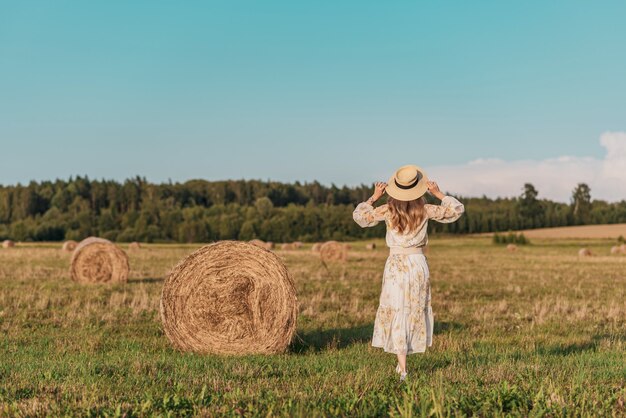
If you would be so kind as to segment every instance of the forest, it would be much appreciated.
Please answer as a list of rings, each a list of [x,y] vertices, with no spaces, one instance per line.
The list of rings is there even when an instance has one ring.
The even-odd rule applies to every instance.
[[[59,241],[69,239],[78,240],[94,235],[121,242],[207,242],[226,239],[248,240],[255,238],[277,242],[363,239],[384,236],[384,225],[362,229],[352,221],[352,212],[356,204],[367,199],[374,189],[368,185],[349,187],[326,186],[317,182],[288,184],[274,181],[244,180],[215,181],[191,180],[186,182],[154,184],[139,176],[122,182],[107,180],[91,180],[87,177],[76,176],[67,180],[31,182],[27,185],[0,186],[0,240],[9,239],[17,241]],[[520,185],[520,195],[514,198],[458,197],[466,206],[466,215],[454,224],[429,223],[431,233],[463,234],[573,225],[620,223],[626,222],[626,200],[611,203],[592,199],[590,187],[583,183],[573,186],[571,202],[563,203],[539,198],[539,191],[531,184]],[[429,196],[429,203],[439,203]]]

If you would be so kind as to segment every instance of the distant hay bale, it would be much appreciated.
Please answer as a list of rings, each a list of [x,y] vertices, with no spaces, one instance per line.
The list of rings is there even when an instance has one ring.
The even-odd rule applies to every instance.
[[[619,246],[613,246],[610,251],[610,254],[613,255],[617,255],[622,253],[621,247]]]
[[[128,249],[131,250],[138,250],[142,248],[141,244],[138,242],[132,242],[128,245]]]
[[[297,249],[295,245],[292,243],[283,243],[280,248],[282,249],[280,250],[287,251],[295,250]]]
[[[2,247],[5,248],[10,248],[15,247],[15,242],[11,240],[5,240],[4,242],[3,240]]]
[[[589,257],[593,255],[591,251],[592,250],[590,250],[586,248],[583,248],[579,250],[578,255],[580,257]]]
[[[269,250],[273,250],[275,248],[275,244],[273,242],[269,242],[269,241],[265,243],[265,249]]]
[[[293,247],[294,245],[295,249],[300,249],[303,245],[303,243],[299,241],[295,241],[294,243],[293,241]]]
[[[73,253],[70,264],[70,273],[72,280],[81,283],[111,283],[126,282],[128,278],[129,270],[128,258],[125,252],[114,244],[105,239],[93,237],[89,237],[78,244]]]
[[[253,239],[247,242],[253,245],[255,245],[261,248],[266,248],[266,243],[263,241],[259,239]]]
[[[507,251],[512,252],[516,252],[518,249],[517,245],[513,244],[508,244],[506,247]]]
[[[369,243],[367,244],[366,245],[366,249],[369,250],[375,250],[376,248],[376,243]]]
[[[322,244],[323,243],[316,243],[312,245],[311,251],[315,252],[319,252],[321,248]]]
[[[283,352],[289,345],[296,329],[297,304],[294,283],[284,263],[274,253],[249,243],[236,241],[222,241],[200,248],[179,262],[166,279],[163,287],[160,304],[160,314],[165,333],[174,346],[183,351],[222,354],[266,354]]]
[[[626,254],[626,244],[622,244],[620,245],[620,249],[622,253],[622,254]]]
[[[66,252],[71,252],[75,250],[77,246],[77,242],[73,240],[67,240],[69,241],[65,241],[62,246],[62,250]]]
[[[321,260],[325,262],[332,261],[339,261],[343,262],[347,261],[347,245],[336,241],[329,241],[321,245],[320,251],[320,256]]]

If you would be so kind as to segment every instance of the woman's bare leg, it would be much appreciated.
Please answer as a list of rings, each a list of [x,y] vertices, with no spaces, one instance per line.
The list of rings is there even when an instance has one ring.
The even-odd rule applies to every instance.
[[[397,354],[398,362],[401,372],[406,372],[406,359],[407,355],[405,354]]]

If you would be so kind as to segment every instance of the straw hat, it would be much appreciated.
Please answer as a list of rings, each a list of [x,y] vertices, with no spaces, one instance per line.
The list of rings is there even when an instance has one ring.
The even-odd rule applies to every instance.
[[[388,195],[397,200],[404,201],[409,201],[417,199],[425,194],[428,188],[428,178],[425,172],[420,167],[413,165],[406,165],[399,168],[389,180],[385,190]]]

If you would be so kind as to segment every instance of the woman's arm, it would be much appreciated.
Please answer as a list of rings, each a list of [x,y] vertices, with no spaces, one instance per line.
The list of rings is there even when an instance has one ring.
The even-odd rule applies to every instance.
[[[441,205],[433,205],[427,204],[425,207],[429,220],[430,219],[443,223],[450,223],[459,219],[465,211],[463,204],[453,197],[444,195],[440,190],[436,182],[428,181],[428,187],[429,191],[432,195],[441,200]]]
[[[358,204],[353,213],[353,219],[360,227],[372,227],[376,225],[381,221],[384,220],[385,214],[387,210],[387,205],[383,205],[376,208],[372,205],[385,194],[386,183],[377,181],[373,195],[366,201]]]

